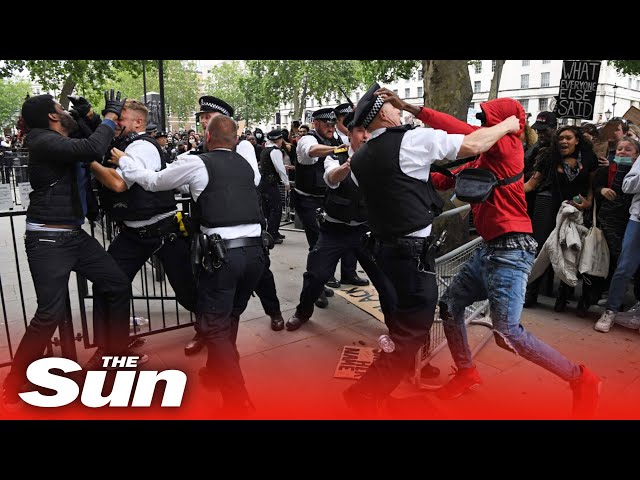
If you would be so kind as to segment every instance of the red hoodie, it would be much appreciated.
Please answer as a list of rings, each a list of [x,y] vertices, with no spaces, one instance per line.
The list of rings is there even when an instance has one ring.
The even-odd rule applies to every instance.
[[[519,117],[521,129],[517,133],[505,135],[487,151],[474,160],[452,171],[456,173],[466,168],[480,168],[491,170],[499,180],[516,175],[524,169],[524,151],[520,138],[525,122],[525,112],[520,103],[510,98],[501,98],[482,103],[481,108],[485,114],[487,127],[495,125],[512,115]],[[486,242],[502,235],[513,232],[532,233],[532,224],[527,212],[527,206],[524,193],[524,180],[521,179],[508,185],[495,187],[491,196],[484,202],[471,205],[475,225],[478,232]],[[472,126],[449,115],[427,108],[422,108],[417,118],[435,129],[440,129],[452,134],[469,134],[481,127]],[[435,188],[439,190],[445,190],[454,187],[454,180],[444,175],[432,171],[431,179]]]

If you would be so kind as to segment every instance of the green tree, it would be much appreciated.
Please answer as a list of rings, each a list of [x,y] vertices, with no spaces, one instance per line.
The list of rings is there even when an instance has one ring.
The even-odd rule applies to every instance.
[[[197,104],[198,80],[195,61],[169,60],[163,62],[165,99],[165,107],[167,118],[171,115],[182,121],[186,121],[192,119]],[[88,99],[94,106],[102,106],[104,102],[104,91],[107,87],[119,90],[129,98],[134,98],[142,101],[144,97],[144,89],[142,73],[126,72],[117,72],[116,77],[111,82],[84,89],[79,84],[77,91]],[[158,61],[146,61],[146,92],[159,92],[159,79],[157,67]]]
[[[630,75],[640,75],[640,61],[636,60],[608,60],[608,63],[612,65],[619,73]]]
[[[81,84],[85,88],[96,88],[116,79],[119,72],[128,72],[138,74],[142,71],[142,62],[138,60],[5,60],[0,67],[0,78],[12,77],[16,70],[20,72],[27,68],[31,79],[42,85],[45,90],[60,90],[59,102],[66,108],[68,104],[68,95],[73,92],[77,84]]]
[[[1,79],[0,82],[0,128],[4,129],[15,126],[17,120],[20,114],[20,110],[27,94],[31,93],[31,86],[29,82],[23,80]]]
[[[277,108],[277,102],[266,96],[256,95],[249,81],[247,71],[241,62],[235,61],[222,63],[213,67],[205,84],[204,93],[220,98],[231,105],[234,109],[234,117],[245,120],[247,125],[251,122],[258,122],[268,119]]]

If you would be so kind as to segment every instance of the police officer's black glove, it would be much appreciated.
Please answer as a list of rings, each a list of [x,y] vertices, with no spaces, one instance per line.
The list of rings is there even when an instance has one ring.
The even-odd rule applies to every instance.
[[[114,97],[114,90],[112,89],[109,91],[105,91],[104,95],[105,97],[105,108],[102,112],[103,117],[109,112],[113,113],[119,116],[123,108],[126,101],[126,97],[121,100],[121,93],[119,90]]]
[[[87,116],[91,108],[91,104],[83,97],[69,96],[69,99],[73,106],[73,110],[71,112],[75,111],[82,117]]]

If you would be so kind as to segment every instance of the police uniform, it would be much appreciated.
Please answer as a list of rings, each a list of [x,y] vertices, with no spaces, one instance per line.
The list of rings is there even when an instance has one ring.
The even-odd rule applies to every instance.
[[[255,293],[259,298],[266,314],[270,317],[272,330],[277,331],[284,329],[284,320],[281,313],[279,300],[277,296],[274,277],[270,269],[270,260],[268,254],[265,258],[265,268],[255,289]],[[201,96],[199,100],[200,110],[196,115],[198,116],[203,113],[217,111],[232,118],[234,111],[233,107],[219,98],[212,96]],[[238,143],[236,150],[250,165],[254,173],[254,182],[257,186],[261,180],[261,176],[253,145],[247,139]],[[203,348],[204,343],[196,327],[196,334],[193,339],[189,341],[185,347],[185,354],[190,355],[196,354]],[[202,141],[196,150],[181,155],[177,158],[206,152],[205,146]],[[187,185],[180,188],[185,194],[191,194]],[[265,223],[263,217],[260,224]],[[235,335],[233,341],[235,342]]]
[[[346,129],[347,123],[343,120],[348,114],[353,113],[353,109],[351,103],[343,103],[334,108],[334,112],[338,121],[342,116],[343,118],[342,122]],[[336,127],[336,133],[338,141],[342,144],[349,145],[350,143],[348,135],[342,132]]]
[[[109,246],[108,251],[131,282],[148,259],[153,255],[158,258],[175,293],[176,299],[188,311],[195,311],[196,289],[194,279],[190,269],[184,267],[188,264],[190,256],[188,240],[182,235],[176,215],[177,209],[173,190],[149,192],[136,183],[123,178],[128,188],[123,192],[114,192],[102,187],[101,203],[111,219],[121,224],[120,232]],[[165,169],[167,165],[162,154],[162,150],[156,139],[145,133],[134,132],[115,143],[139,168],[152,172]],[[106,313],[104,309],[104,296],[96,288],[94,299],[94,327],[96,336],[100,336]],[[120,169],[115,170],[123,177]]]
[[[284,137],[281,129],[275,129],[267,134],[267,141],[260,157],[259,167],[261,176],[258,190],[262,198],[262,204],[265,217],[267,221],[267,230],[277,243],[282,243],[279,232],[279,228],[282,211],[282,201],[278,186],[281,181],[285,186],[289,186],[289,180],[283,162],[283,154],[280,148],[273,142]]]
[[[350,252],[359,261],[378,291],[386,323],[392,325],[390,314],[395,303],[392,288],[387,278],[376,265],[362,243],[362,237],[368,232],[367,219],[367,209],[361,192],[349,176],[337,184],[330,183],[329,174],[347,161],[354,154],[350,147],[348,152],[327,156],[324,161],[324,180],[329,187],[324,204],[325,215],[324,220],[320,225],[319,239],[313,249],[309,252],[306,271],[303,276],[303,286],[295,313],[286,324],[287,330],[296,330],[312,316],[314,309],[314,301],[322,292],[325,282],[333,275],[338,261],[346,252]]]
[[[372,138],[356,152],[351,161],[352,179],[359,185],[368,207],[369,223],[375,242],[372,249],[376,262],[393,285],[398,302],[393,314],[393,328],[389,332],[397,348],[391,353],[382,353],[357,383],[345,391],[345,400],[353,405],[365,399],[376,402],[388,396],[400,382],[404,373],[410,370],[417,351],[425,341],[433,321],[438,294],[434,270],[435,256],[433,240],[430,236],[432,220],[441,212],[443,201],[433,188],[429,175],[429,167],[433,161],[445,158],[455,159],[463,141],[464,135],[450,135],[431,129],[413,129],[409,126],[400,126],[393,128],[382,128],[371,132]],[[383,106],[383,99],[372,94],[381,87],[376,82],[365,94],[356,107],[355,124],[367,128]]]
[[[136,168],[135,164],[125,156],[120,159],[120,165],[126,178],[151,191],[161,191],[187,184],[195,202],[201,231],[209,241],[215,243],[207,251],[224,251],[224,256],[213,260],[211,268],[201,268],[198,274],[198,297],[196,309],[196,328],[200,336],[205,339],[208,350],[207,365],[201,372],[204,380],[214,378],[223,398],[226,408],[243,408],[249,401],[239,363],[239,357],[235,343],[240,315],[244,310],[263,273],[266,261],[263,247],[261,222],[262,216],[259,206],[254,171],[247,161],[235,151],[219,148],[200,155],[183,155],[164,170],[157,172]]]

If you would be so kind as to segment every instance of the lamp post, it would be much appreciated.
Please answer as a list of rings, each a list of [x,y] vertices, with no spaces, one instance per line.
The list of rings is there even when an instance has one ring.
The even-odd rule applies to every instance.
[[[608,109],[608,110],[604,112],[605,118],[608,122],[611,117],[612,112]]]
[[[613,98],[612,108],[613,108],[612,115],[615,119],[615,112],[616,100],[616,96],[617,88],[618,88],[616,83],[614,83],[613,90],[614,91]]]
[[[164,75],[163,60],[159,60],[159,84],[161,107],[161,120],[160,131],[167,131],[166,126],[166,116],[165,103],[164,80]]]

